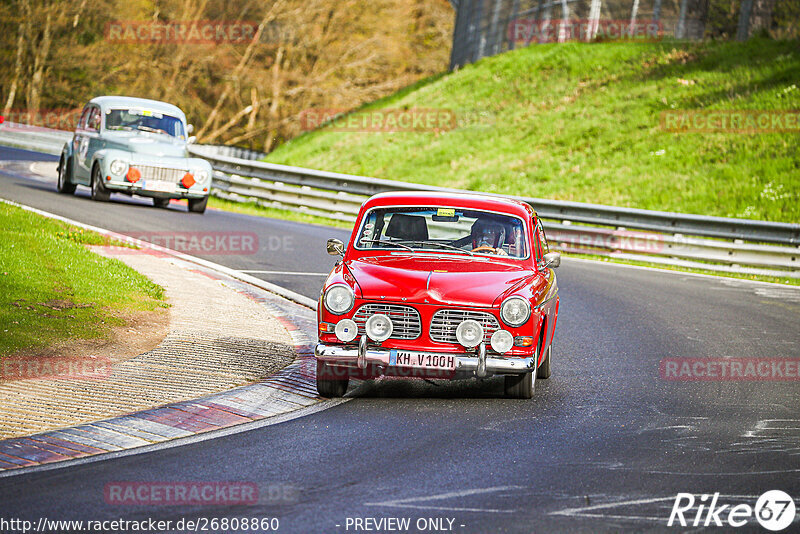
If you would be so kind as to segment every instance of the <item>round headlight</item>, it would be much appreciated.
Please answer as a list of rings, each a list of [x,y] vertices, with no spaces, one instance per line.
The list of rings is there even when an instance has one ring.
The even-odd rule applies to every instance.
[[[460,323],[456,329],[456,337],[459,343],[468,348],[472,348],[477,346],[484,340],[484,330],[481,324],[474,320],[469,319]]]
[[[335,329],[335,336],[341,341],[346,343],[355,339],[358,334],[358,328],[356,323],[350,319],[343,319],[336,324]]]
[[[110,172],[115,175],[122,175],[125,171],[127,167],[127,163],[122,160],[114,160],[110,166]]]
[[[505,330],[497,330],[491,337],[490,342],[492,349],[497,352],[502,354],[508,352],[513,347],[514,339],[511,333]]]
[[[353,307],[355,298],[351,288],[343,284],[337,284],[330,287],[326,292],[324,298],[324,303],[327,310],[336,315],[340,315],[346,313]]]
[[[381,342],[387,340],[391,335],[393,331],[393,326],[389,317],[383,314],[375,314],[368,319],[365,325],[365,332],[369,338],[377,342]]]
[[[196,172],[195,171],[194,176],[197,178],[198,182],[203,183],[207,181],[209,177],[209,175],[208,171],[204,170],[200,170]]]
[[[505,300],[502,304],[500,310],[500,315],[503,322],[509,326],[518,327],[524,324],[530,318],[531,310],[528,301],[521,297],[514,296]]]

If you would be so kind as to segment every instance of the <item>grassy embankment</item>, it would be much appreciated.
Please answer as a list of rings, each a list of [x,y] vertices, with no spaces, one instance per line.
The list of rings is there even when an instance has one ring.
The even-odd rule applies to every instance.
[[[162,288],[121,262],[96,255],[83,245],[119,244],[101,235],[46,218],[7,204],[0,203],[0,358],[23,350],[29,352],[68,340],[106,338],[112,327],[125,325],[125,318],[134,313],[152,310],[165,305]]]
[[[455,72],[431,78],[361,109],[438,108],[454,110],[472,122],[450,131],[385,133],[336,131],[323,127],[286,143],[267,157],[270,162],[465,189],[659,210],[788,222],[800,222],[800,133],[670,133],[660,127],[661,112],[672,110],[800,110],[800,43],[754,39],[748,42],[555,44],[533,46],[486,59]]]

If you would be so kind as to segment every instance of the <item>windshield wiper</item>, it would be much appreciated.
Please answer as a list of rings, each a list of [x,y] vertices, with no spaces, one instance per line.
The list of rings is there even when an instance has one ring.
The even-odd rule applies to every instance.
[[[373,239],[361,239],[358,243],[376,243],[396,246],[405,249],[412,251],[414,250],[413,248],[404,244],[397,242],[389,241],[385,241]]]
[[[402,241],[402,243],[409,243],[430,244],[445,248],[450,249],[473,256],[475,254],[469,250],[462,249],[456,246],[435,241],[429,240],[420,240],[418,241]]]

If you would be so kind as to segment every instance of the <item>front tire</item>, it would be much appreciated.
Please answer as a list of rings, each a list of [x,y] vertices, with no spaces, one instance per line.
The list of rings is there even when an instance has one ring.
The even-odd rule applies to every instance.
[[[57,188],[58,193],[67,195],[70,194],[74,194],[77,186],[71,182],[72,168],[71,158],[62,158],[59,165]]]
[[[92,170],[91,191],[91,198],[96,201],[105,202],[110,199],[110,192],[104,188],[103,180],[99,165],[95,165]]]
[[[542,379],[548,379],[551,373],[550,364],[551,362],[552,342],[548,347],[545,357],[537,371],[537,378]]]
[[[531,399],[534,393],[535,387],[536,372],[534,370],[533,372],[525,373],[521,375],[509,375],[505,376],[505,380],[504,387],[506,396],[518,399]]]
[[[347,373],[347,369],[331,367],[321,360],[317,360],[317,369],[316,380],[317,390],[320,395],[324,397],[331,398],[341,397],[346,393],[349,382],[349,376],[345,374],[343,379],[339,373]]]
[[[203,214],[205,212],[208,200],[208,196],[206,196],[201,199],[188,199],[188,207],[190,212]]]

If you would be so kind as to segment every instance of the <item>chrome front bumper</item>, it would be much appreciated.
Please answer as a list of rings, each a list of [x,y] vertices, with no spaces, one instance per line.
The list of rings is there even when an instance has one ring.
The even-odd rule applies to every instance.
[[[486,355],[485,345],[481,344],[478,348],[478,354],[468,353],[458,354],[429,351],[414,351],[455,357],[456,373],[472,373],[479,378],[494,374],[521,374],[535,371],[536,357],[490,357]],[[390,368],[390,349],[377,349],[367,348],[365,336],[357,348],[331,345],[317,344],[315,348],[315,355],[317,359],[336,365],[364,369],[369,365]]]

